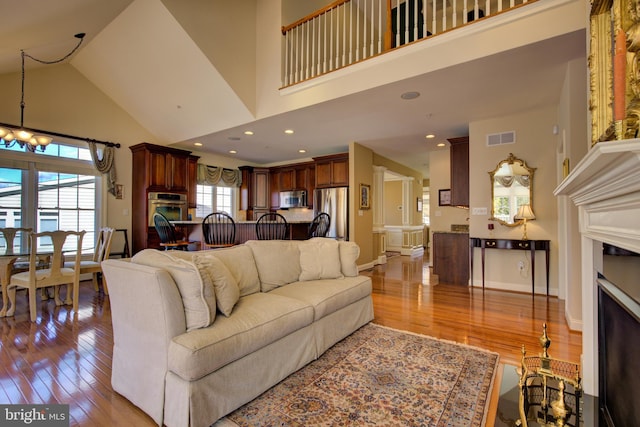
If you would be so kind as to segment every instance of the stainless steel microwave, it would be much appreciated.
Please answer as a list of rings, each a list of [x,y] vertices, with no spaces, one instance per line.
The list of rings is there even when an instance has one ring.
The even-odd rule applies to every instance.
[[[288,208],[303,207],[307,207],[307,196],[306,191],[287,191],[283,192],[280,192],[280,208]]]

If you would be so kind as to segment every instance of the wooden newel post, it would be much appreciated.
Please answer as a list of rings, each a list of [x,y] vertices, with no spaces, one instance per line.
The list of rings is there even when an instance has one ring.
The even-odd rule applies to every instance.
[[[391,49],[393,33],[392,35],[392,25],[391,0],[387,0],[386,11],[386,27],[384,41],[384,50],[386,51]]]

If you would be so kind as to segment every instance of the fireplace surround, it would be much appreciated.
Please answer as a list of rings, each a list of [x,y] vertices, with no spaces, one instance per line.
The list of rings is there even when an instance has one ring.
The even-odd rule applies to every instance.
[[[578,208],[578,219],[581,238],[581,258],[582,318],[583,322],[582,339],[582,365],[583,389],[585,393],[594,396],[599,396],[599,347],[598,302],[599,288],[598,281],[603,272],[603,246],[610,245],[628,251],[640,253],[640,139],[600,142],[595,144],[569,175],[557,188],[553,194],[560,196],[568,196]],[[629,376],[636,378],[637,371],[629,371]],[[624,396],[638,400],[638,396]],[[640,282],[636,281],[635,286],[640,287]],[[640,356],[634,355],[637,360]]]

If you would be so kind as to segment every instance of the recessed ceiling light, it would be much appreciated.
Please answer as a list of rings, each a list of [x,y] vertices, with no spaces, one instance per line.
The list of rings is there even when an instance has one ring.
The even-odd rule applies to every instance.
[[[425,138],[430,139],[436,138],[435,137],[435,135],[433,134],[427,134],[425,137]]]
[[[203,144],[199,142],[195,142],[194,145],[199,147],[203,146]]]
[[[445,143],[441,142],[442,143],[438,143],[437,146],[440,147],[444,147],[445,145]]]
[[[402,94],[401,95],[400,97],[405,100],[409,100],[414,99],[420,96],[420,93],[415,91],[410,91],[412,92],[406,92]]]
[[[232,136],[233,137],[228,137],[229,140],[235,141],[239,141],[241,139],[240,137],[236,137]]]
[[[232,154],[237,154],[237,151],[235,150],[229,150],[229,153]]]
[[[283,132],[286,134],[292,134],[295,132],[291,129],[288,129]]]
[[[306,153],[306,150],[304,149],[299,149],[298,152],[301,153]]]
[[[254,134],[254,132],[249,130],[244,132],[245,135],[249,135],[249,136]]]

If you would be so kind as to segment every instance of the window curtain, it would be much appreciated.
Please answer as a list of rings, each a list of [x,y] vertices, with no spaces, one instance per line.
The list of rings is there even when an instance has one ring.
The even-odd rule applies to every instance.
[[[495,181],[504,187],[509,188],[515,182],[526,188],[528,188],[530,184],[530,175],[516,175],[514,176],[495,176]]]
[[[213,185],[225,187],[240,187],[242,182],[241,174],[240,170],[235,170],[201,164],[197,164],[197,184],[204,185]]]
[[[104,174],[107,174],[107,184],[108,192],[115,196],[116,195],[115,186],[117,177],[114,160],[115,154],[115,148],[111,146],[104,146],[102,159],[99,159],[97,147],[95,142],[88,142],[89,148],[94,165],[98,171]]]

